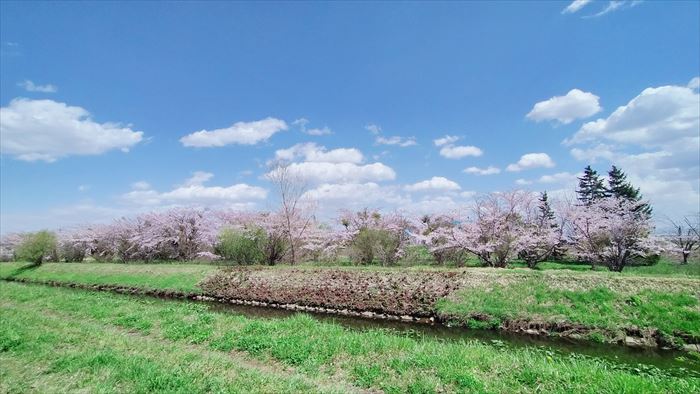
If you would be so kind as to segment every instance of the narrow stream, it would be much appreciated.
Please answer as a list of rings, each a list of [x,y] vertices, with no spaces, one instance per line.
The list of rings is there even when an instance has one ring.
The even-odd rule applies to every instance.
[[[612,344],[605,344],[565,338],[544,337],[491,330],[476,330],[460,327],[450,327],[440,324],[431,324],[378,319],[309,312],[303,312],[270,307],[240,305],[211,301],[198,301],[177,299],[160,296],[144,296],[132,295],[132,297],[151,297],[170,302],[193,302],[207,305],[210,311],[240,315],[252,318],[275,319],[284,318],[300,313],[307,314],[322,322],[332,322],[355,330],[382,329],[417,338],[431,338],[447,341],[477,341],[485,344],[503,348],[533,348],[562,355],[580,355],[608,360],[614,366],[640,373],[653,373],[653,369],[661,370],[664,374],[682,377],[700,377],[700,358],[684,351],[653,348],[635,348]],[[47,286],[39,283],[23,283],[32,286]]]
[[[249,306],[215,302],[193,301],[206,303],[212,311],[237,314],[257,318],[283,318],[299,313],[304,313],[324,322],[333,322],[352,329],[362,330],[367,329],[387,329],[403,335],[432,338],[448,341],[475,341],[506,348],[518,348],[531,347],[564,355],[577,354],[604,359],[612,363],[631,369],[638,369],[640,373],[646,370],[645,366],[652,366],[672,375],[682,377],[700,377],[700,360],[683,351],[652,348],[638,348],[562,338],[543,337],[488,330],[476,330],[460,327],[449,327],[439,324],[428,324],[355,317],[296,311],[265,307]]]

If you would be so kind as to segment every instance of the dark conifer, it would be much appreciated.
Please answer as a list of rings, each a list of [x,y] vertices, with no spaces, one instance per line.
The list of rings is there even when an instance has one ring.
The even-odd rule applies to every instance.
[[[538,208],[540,213],[540,218],[543,224],[548,223],[551,228],[555,229],[559,228],[554,212],[549,203],[548,196],[546,191],[541,193],[541,194],[538,200],[539,204]],[[564,251],[561,245],[557,245],[553,248],[549,257],[554,260],[562,260],[565,255]]]
[[[584,205],[589,205],[596,200],[606,196],[606,189],[597,172],[588,165],[584,170],[583,176],[579,178],[579,186],[576,192],[580,203]]]
[[[606,195],[634,202],[638,202],[642,200],[642,196],[639,188],[635,188],[627,179],[626,174],[619,168],[614,165],[608,173],[608,186],[606,189]],[[646,203],[640,205],[637,211],[649,216],[651,215],[652,209],[650,205]]]

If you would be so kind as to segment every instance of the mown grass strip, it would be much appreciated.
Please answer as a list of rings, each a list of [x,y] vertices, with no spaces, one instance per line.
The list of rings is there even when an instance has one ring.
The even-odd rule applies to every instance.
[[[217,266],[198,264],[128,264],[92,263],[52,263],[30,268],[24,263],[0,263],[0,278],[32,279],[42,281],[50,280],[71,283],[118,285],[158,289],[165,289],[189,292],[201,292],[197,285],[203,278],[219,269]]]
[[[294,368],[314,381],[329,380],[387,392],[589,392],[593,393],[646,392],[688,393],[700,391],[700,379],[693,377],[676,377],[654,368],[628,368],[598,359],[573,355],[563,355],[534,348],[506,349],[470,341],[449,342],[401,335],[384,330],[354,331],[335,324],[319,322],[305,315],[297,315],[284,319],[256,319],[209,311],[204,305],[185,302],[174,302],[76,290],[23,285],[16,283],[0,283],[3,296],[3,321],[8,321],[17,329],[26,325],[39,334],[42,325],[21,320],[23,315],[58,316],[69,324],[96,324],[133,330],[166,347],[188,346],[192,349],[215,353],[234,351],[245,352],[265,363],[274,362]],[[103,338],[90,327],[75,337],[86,336],[87,349],[97,345],[88,337]],[[103,371],[79,369],[88,375],[85,388],[98,381]],[[9,330],[2,329],[3,342],[15,343]],[[21,339],[32,346],[41,341],[37,336]],[[28,354],[21,357],[41,360],[42,356],[28,349]],[[173,352],[173,362],[186,359],[186,355]],[[13,384],[22,376],[13,375],[3,378]],[[23,311],[12,315],[4,313],[11,308]],[[142,355],[147,356],[156,351],[146,349]]]
[[[308,378],[298,374],[264,368],[241,357],[189,346],[182,342],[167,343],[157,337],[140,335],[152,328],[152,323],[120,317],[114,319],[115,325],[101,323],[92,319],[77,319],[69,313],[55,309],[38,309],[25,303],[3,303],[0,331],[0,392],[72,392],[81,391],[107,393],[134,392],[140,393],[153,392],[187,393],[224,392],[238,393],[261,392],[344,392],[340,389],[321,388]],[[125,327],[129,327],[139,333],[128,332]]]

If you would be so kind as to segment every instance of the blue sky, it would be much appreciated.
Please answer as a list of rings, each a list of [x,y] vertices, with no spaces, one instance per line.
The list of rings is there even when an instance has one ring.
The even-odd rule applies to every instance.
[[[264,209],[274,205],[274,194],[264,176],[272,159],[284,159],[305,178],[321,212],[328,216],[342,208],[365,206],[421,212],[460,207],[478,193],[517,188],[552,191],[561,196],[574,189],[575,175],[589,162],[603,173],[613,163],[620,165],[653,203],[659,216],[677,216],[697,211],[700,200],[700,102],[697,85],[700,72],[700,2],[605,1],[549,2],[383,3],[257,3],[195,2],[54,3],[0,2],[1,206],[0,232],[59,227],[179,205]]]

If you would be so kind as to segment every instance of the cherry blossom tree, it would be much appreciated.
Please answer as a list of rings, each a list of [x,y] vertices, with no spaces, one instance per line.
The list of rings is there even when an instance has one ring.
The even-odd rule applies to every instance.
[[[439,213],[428,215],[422,215],[419,219],[414,221],[414,227],[418,230],[412,234],[416,242],[427,247],[437,264],[443,265],[447,260],[452,259],[459,263],[462,261],[462,250],[452,247],[447,247],[450,242],[450,238],[447,234],[451,233],[453,228],[456,224],[455,218],[449,214]]]
[[[486,265],[494,267],[504,267],[517,256],[521,245],[523,211],[526,211],[532,199],[531,194],[523,191],[513,191],[502,193],[492,193],[477,199],[470,210],[455,212],[435,219],[424,222],[421,239],[422,243],[429,245],[433,254],[446,251],[464,251],[474,254]]]
[[[56,232],[58,248],[58,257],[66,262],[81,262],[85,258],[89,251],[89,243],[85,236],[84,229],[81,227],[72,227],[74,228],[62,229]]]
[[[346,232],[341,229],[336,228],[332,228],[326,225],[316,223],[306,231],[301,250],[305,258],[309,261],[334,261],[339,259],[341,251],[349,244],[346,236]]]
[[[0,238],[0,261],[11,261],[15,259],[16,252],[18,248],[24,240],[24,234],[20,233],[8,233]]]
[[[571,205],[567,213],[570,230],[570,237],[578,257],[594,264],[604,264],[612,271],[621,272],[631,258],[661,253],[660,244],[651,236],[652,228],[648,215],[639,215],[640,205],[646,203],[642,201],[633,201],[612,197],[608,197],[591,202],[588,206],[580,205]]]
[[[107,225],[86,226],[77,230],[65,239],[75,247],[85,247],[93,258],[110,260],[115,259],[125,262],[140,260],[144,261],[161,260],[191,260],[212,252],[218,229],[215,216],[206,211],[189,208],[177,208],[166,211],[146,213],[132,218],[120,218]]]
[[[531,193],[523,191],[509,191],[511,192],[493,193],[476,200],[474,209],[476,217],[472,234],[473,249],[480,258],[490,266],[502,268],[515,258],[522,247],[523,227],[523,214],[531,209],[533,199]]]
[[[518,244],[516,248],[520,250],[519,255],[525,262],[529,268],[535,268],[538,263],[546,260],[551,257],[562,243],[563,231],[563,226],[559,223],[555,214],[552,209],[546,191],[540,195],[539,204],[533,209],[532,203],[528,202],[524,208]]]
[[[469,210],[423,217],[418,223],[420,230],[416,236],[417,240],[429,248],[438,261],[442,261],[447,253],[469,252],[475,255],[487,266],[502,268],[519,256],[524,258],[530,267],[534,267],[536,263],[549,257],[561,240],[561,232],[555,224],[548,207],[543,205],[538,206],[532,193],[523,190],[488,194],[475,200],[473,207]]]

